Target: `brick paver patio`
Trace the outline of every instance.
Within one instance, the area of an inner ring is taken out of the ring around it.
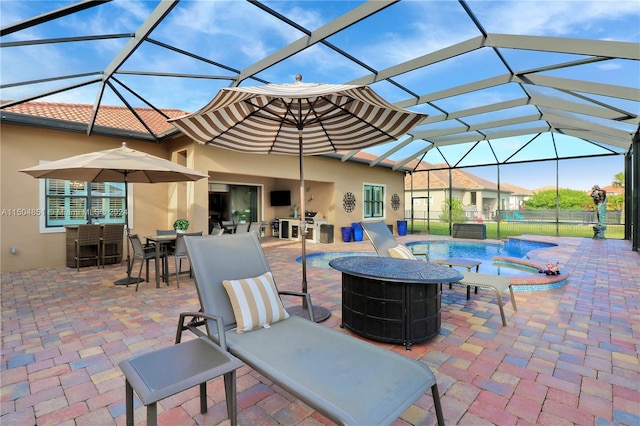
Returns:
[[[566,287],[536,292],[516,292],[517,313],[506,303],[507,327],[502,327],[493,292],[481,290],[467,302],[464,288],[443,289],[441,334],[406,351],[402,345],[376,344],[427,363],[437,376],[446,424],[479,425],[545,424],[550,425],[640,425],[640,254],[632,251],[629,241],[546,237],[537,239],[558,243],[557,247],[536,254],[541,262],[560,260],[562,270],[570,273]],[[124,379],[117,362],[173,343],[179,312],[199,310],[195,284],[185,275],[178,290],[173,276],[170,286],[156,289],[154,283],[141,283],[139,292],[112,284],[127,273],[123,266],[108,266],[104,269],[83,268],[80,272],[64,267],[1,274],[2,308],[1,425],[125,425]],[[309,425],[329,423],[325,418],[245,366],[238,373],[239,424],[247,425]],[[209,413],[200,415],[197,388],[160,401],[158,407],[160,425],[205,425],[228,424],[221,378],[209,383]],[[301,264],[294,262],[300,253],[300,243],[265,238],[262,243],[280,289],[300,289]],[[307,267],[309,287],[314,303],[330,308],[332,315],[323,325],[348,333],[340,328],[341,306],[340,274],[335,270]],[[398,419],[395,424],[436,424],[429,391]],[[368,241],[361,242],[307,245],[309,254],[318,251],[374,251]],[[398,238],[403,242],[430,239],[426,236],[410,235]],[[145,420],[146,412],[137,401],[136,420]]]

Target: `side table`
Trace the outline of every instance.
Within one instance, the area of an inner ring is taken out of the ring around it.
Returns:
[[[120,362],[119,366],[125,375],[126,387],[126,426],[134,426],[133,390],[147,409],[147,424],[151,426],[157,425],[157,401],[158,401],[200,384],[200,409],[202,414],[207,413],[206,388],[206,382],[219,376],[224,376],[226,398],[228,415],[232,425],[237,425],[236,398],[236,377],[235,370],[245,364],[227,352],[222,350],[219,346],[205,338],[197,338]]]

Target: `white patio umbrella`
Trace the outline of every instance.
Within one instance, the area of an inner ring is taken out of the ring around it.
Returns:
[[[195,181],[209,176],[162,158],[154,156],[144,152],[131,149],[123,142],[121,147],[78,155],[19,170],[36,178],[72,180],[95,182],[125,182],[125,191],[124,198],[125,202],[124,211],[125,227],[127,239],[127,278],[116,281],[116,284],[129,284],[136,283],[136,279],[131,278],[130,252],[128,239],[130,231],[128,221],[128,183],[167,183],[174,182]]]
[[[426,116],[398,108],[387,102],[367,86],[302,83],[302,76],[296,75],[296,83],[290,84],[227,88],[221,90],[207,106],[192,114],[168,121],[198,143],[214,145],[236,151],[250,153],[274,153],[295,155],[299,156],[302,259],[302,291],[307,293],[306,266],[306,250],[305,193],[303,156],[361,149],[396,139],[407,132]],[[328,318],[328,311],[318,308],[313,311],[320,320]]]

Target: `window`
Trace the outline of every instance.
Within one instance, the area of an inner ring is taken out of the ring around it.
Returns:
[[[44,192],[45,228],[58,228],[68,225],[77,225],[89,222],[110,223],[124,223],[124,183],[97,183],[78,181],[70,181],[58,179],[45,179]]]
[[[380,218],[384,217],[384,186],[378,185],[364,184],[364,211],[363,218]]]

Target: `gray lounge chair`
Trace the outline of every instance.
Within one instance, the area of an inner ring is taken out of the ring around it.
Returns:
[[[413,253],[403,245],[399,244],[385,223],[381,221],[377,221],[375,222],[361,222],[364,231],[374,247],[378,255],[384,257],[401,257],[413,259],[416,259],[416,254]],[[418,256],[422,256],[428,261],[428,256],[425,252],[424,254],[418,254]]]
[[[201,305],[201,311],[180,314],[176,341],[180,341],[181,332],[188,329],[201,336],[206,335],[259,373],[334,422],[347,425],[382,425],[392,423],[431,387],[437,419],[440,425],[444,424],[435,376],[425,364],[341,332],[294,315],[264,327],[241,333],[236,331],[236,319],[232,305],[222,280],[239,280],[269,273],[270,269],[257,237],[253,232],[233,235],[189,237],[185,239]],[[281,292],[277,294],[293,295],[305,298],[312,313],[309,293]],[[197,327],[206,325],[206,334]]]

